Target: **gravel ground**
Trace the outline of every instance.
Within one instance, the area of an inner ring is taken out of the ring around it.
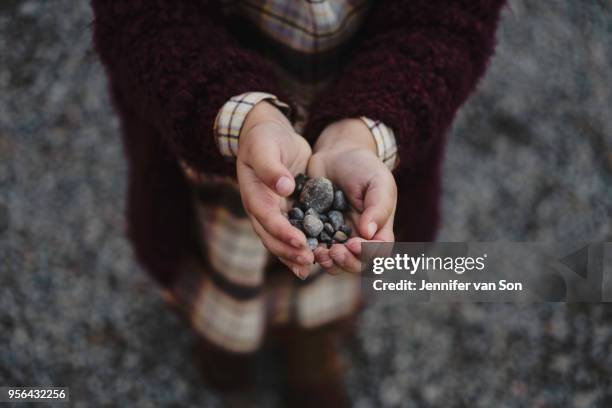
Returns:
[[[109,104],[103,72],[91,49],[89,27],[92,16],[86,1],[0,1],[0,275],[0,385],[69,385],[74,407],[123,406],[219,406],[219,397],[203,386],[192,360],[194,337],[181,320],[165,309],[154,285],[134,262],[125,238],[123,212],[126,168],[118,139],[118,124]],[[577,2],[569,0],[513,0],[504,14],[497,53],[489,73],[456,121],[447,154],[444,196],[444,225],[439,240],[612,240],[612,116],[612,6],[606,1]],[[409,304],[392,307],[381,302],[368,308],[348,357],[354,362],[347,379],[354,406],[612,407],[612,309],[605,305]],[[278,403],[270,386],[253,400],[262,407]]]

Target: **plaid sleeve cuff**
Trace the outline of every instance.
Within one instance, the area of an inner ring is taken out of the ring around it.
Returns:
[[[377,155],[390,170],[394,170],[397,165],[398,165],[399,161],[397,150],[396,140],[392,129],[381,122],[362,116],[360,118],[370,130],[377,146]]]
[[[236,157],[238,148],[239,135],[245,119],[250,110],[258,103],[265,100],[274,105],[286,115],[289,116],[290,108],[287,104],[282,102],[275,96],[271,94],[262,92],[248,92],[230,98],[221,108],[218,113],[215,120],[213,129],[217,145],[222,156],[228,159],[232,159]]]

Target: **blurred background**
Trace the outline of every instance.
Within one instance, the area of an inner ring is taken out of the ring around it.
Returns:
[[[219,397],[203,386],[193,359],[194,336],[181,319],[166,310],[155,285],[134,261],[124,234],[124,197],[126,169],[118,134],[118,122],[109,103],[104,73],[91,48],[92,13],[87,2],[68,0],[46,1],[1,0],[0,13],[0,385],[70,385],[74,407],[125,406],[219,406]],[[612,240],[612,5],[609,1],[511,0],[503,14],[496,55],[478,90],[460,112],[451,134],[445,167],[443,225],[440,241],[517,241]],[[356,341],[346,353],[353,363],[346,379],[354,406],[587,407],[612,407],[612,305],[562,304],[409,304],[391,307],[379,302],[365,311]],[[257,404],[272,407],[279,401],[273,387],[264,387]]]

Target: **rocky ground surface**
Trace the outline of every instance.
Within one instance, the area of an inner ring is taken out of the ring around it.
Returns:
[[[0,385],[70,385],[74,407],[127,406],[219,406],[219,397],[202,385],[192,357],[194,338],[182,321],[166,311],[155,286],[135,264],[124,236],[123,212],[126,168],[118,139],[118,123],[109,105],[104,74],[90,46],[91,11],[86,1],[0,1],[0,316]],[[486,78],[457,119],[447,154],[444,194],[444,226],[439,240],[612,240],[611,212],[612,206],[612,6],[606,1],[577,2],[569,0],[532,1],[513,0],[503,14],[498,51]],[[353,362],[347,380],[354,406],[587,407],[612,406],[612,310],[608,305],[406,304],[400,308],[380,303],[366,310],[353,348],[347,354]],[[277,399],[272,375],[265,390],[254,400],[261,406],[275,406]]]

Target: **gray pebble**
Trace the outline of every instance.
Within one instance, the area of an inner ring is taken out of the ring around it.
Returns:
[[[311,250],[314,250],[318,245],[318,240],[315,238],[309,237],[311,238],[307,238],[307,242],[308,246]]]
[[[341,228],[338,228],[338,231],[341,231],[345,233],[347,237],[350,237],[353,230],[348,225],[344,224],[339,227]]]
[[[320,215],[316,210],[312,208],[308,208],[304,213],[305,217],[307,215],[311,215],[315,216],[320,219]]]
[[[341,212],[334,210],[331,211],[327,213],[329,220],[329,221],[332,225],[334,229],[334,230],[338,230],[344,223],[344,218]]]
[[[323,177],[317,177],[307,181],[300,195],[300,202],[304,204],[308,208],[312,208],[321,213],[329,209],[332,205],[334,196],[333,187],[331,181]]]
[[[304,217],[304,213],[299,207],[295,207],[291,209],[288,214],[290,219],[295,220],[302,220]]]
[[[344,193],[340,190],[336,190],[334,194],[333,205],[334,210],[343,211],[347,210],[347,202]]]
[[[329,222],[329,217],[328,219],[327,215],[323,214],[319,214],[319,218],[322,222],[327,223],[325,222]]]
[[[337,232],[333,235],[333,239],[336,241],[340,243],[344,243],[348,238],[346,234],[344,232],[340,231],[335,231]]]
[[[293,219],[289,219],[290,224],[295,227],[301,230],[302,230],[302,221],[300,220]]]
[[[328,234],[333,235],[335,231],[334,227],[329,223],[325,222],[327,223],[324,223],[324,229]]]
[[[352,232],[352,231],[351,227],[345,224],[342,224],[338,229],[338,230],[343,232],[344,233],[348,236],[350,237]]]
[[[332,238],[331,237],[326,231],[322,231],[319,236],[320,241],[326,243],[327,243],[331,242]]]
[[[323,223],[319,219],[319,218],[313,215],[306,215],[303,220],[303,225],[304,231],[306,235],[312,237],[316,237],[320,234],[324,227]]]

